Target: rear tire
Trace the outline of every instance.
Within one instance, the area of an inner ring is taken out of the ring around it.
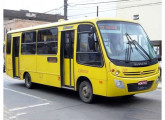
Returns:
[[[94,97],[93,92],[91,84],[87,81],[82,81],[79,86],[79,95],[82,101],[86,103],[92,103],[94,99]]]
[[[30,74],[28,73],[26,73],[25,76],[25,85],[28,89],[32,89],[34,87],[34,83],[32,83]]]

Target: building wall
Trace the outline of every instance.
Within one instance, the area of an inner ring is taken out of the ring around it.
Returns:
[[[117,6],[116,15],[118,18],[133,19],[133,15],[139,15],[139,20],[136,21],[141,24],[147,33],[149,37],[152,41],[158,41],[162,40],[162,16],[161,9],[162,7],[161,0],[132,0],[128,1],[122,2],[117,2]]]
[[[9,31],[17,29],[29,27],[38,25],[50,23],[51,22],[40,21],[28,20],[16,19],[10,20],[4,19],[4,27],[5,35],[6,37],[6,33]]]

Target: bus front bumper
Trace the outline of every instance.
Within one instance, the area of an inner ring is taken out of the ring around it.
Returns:
[[[157,74],[151,76],[139,78],[126,78],[118,77],[113,75],[109,75],[107,92],[107,97],[112,97],[123,96],[136,94],[141,93],[152,91],[156,89],[158,85],[158,81],[160,74],[161,73],[157,73]]]

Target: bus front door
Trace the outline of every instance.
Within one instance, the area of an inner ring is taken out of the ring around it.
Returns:
[[[13,55],[12,53],[13,59],[13,77],[19,77],[19,45],[20,37],[13,37]]]
[[[61,33],[62,37],[61,35],[62,40],[60,41],[62,41],[61,46],[61,72],[62,86],[69,87],[73,87],[73,83],[74,85],[73,81],[74,77],[73,79],[73,54],[74,38],[74,31],[72,30],[68,31],[62,31]]]

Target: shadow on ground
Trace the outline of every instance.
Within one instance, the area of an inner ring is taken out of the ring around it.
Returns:
[[[121,105],[127,106],[127,105],[131,106],[130,105],[137,103],[135,104],[139,104],[151,101],[152,100],[146,97],[140,97],[137,95],[134,96],[128,97],[110,97],[96,96],[95,99],[94,104],[103,105],[108,106],[121,107]],[[44,94],[49,94],[49,95],[66,99],[70,100],[68,99],[70,99],[77,101],[81,101],[79,97],[78,92],[66,89],[63,89],[49,86],[37,84],[36,83],[35,88],[31,89],[29,89],[30,93],[29,91],[29,95],[31,92],[38,91]],[[12,87],[15,87],[23,89],[27,89],[28,90],[25,86],[24,83],[14,83],[9,85]]]

